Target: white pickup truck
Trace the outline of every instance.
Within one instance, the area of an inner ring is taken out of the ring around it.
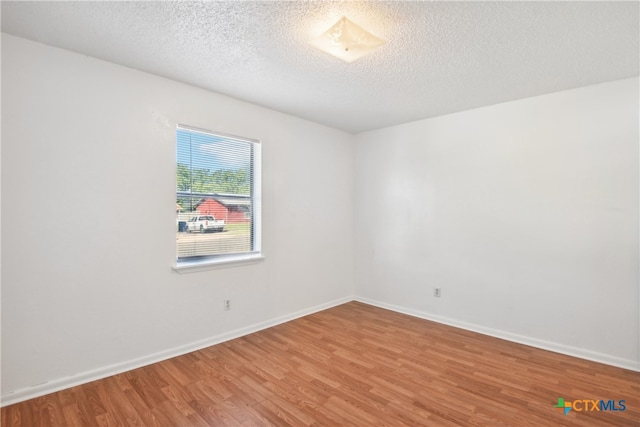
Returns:
[[[214,216],[210,215],[198,215],[200,216],[195,216],[189,219],[186,224],[186,231],[190,233],[191,232],[198,231],[202,233],[209,231],[223,231],[225,223],[224,220],[216,220]]]

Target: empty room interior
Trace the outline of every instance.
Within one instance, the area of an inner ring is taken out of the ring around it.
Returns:
[[[254,1],[184,2],[61,2],[1,1],[1,425],[312,426],[468,426],[640,426],[640,133],[640,2]]]

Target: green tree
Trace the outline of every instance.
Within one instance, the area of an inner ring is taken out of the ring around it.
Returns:
[[[189,191],[191,187],[191,173],[189,168],[185,164],[177,163],[177,191]]]
[[[232,194],[243,194],[248,195],[250,190],[249,175],[247,169],[240,169],[238,170],[218,170],[213,173],[213,179],[216,192]]]
[[[202,168],[195,169],[191,169],[186,165],[178,163],[177,168],[177,191],[191,191],[197,193],[220,193],[246,195],[250,195],[250,175],[248,169],[244,168],[235,170],[229,169],[225,169],[217,170],[212,173],[210,170]]]

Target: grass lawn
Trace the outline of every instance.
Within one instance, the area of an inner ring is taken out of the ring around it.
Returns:
[[[234,223],[230,224],[225,224],[225,225],[224,229],[225,233],[229,233],[231,235],[243,235],[250,234],[250,223]]]

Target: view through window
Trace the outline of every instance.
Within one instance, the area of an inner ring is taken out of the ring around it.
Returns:
[[[231,255],[259,253],[260,188],[259,183],[260,145],[258,141],[179,126],[177,130],[177,170],[176,209],[176,245],[178,262],[211,258],[215,259]]]

